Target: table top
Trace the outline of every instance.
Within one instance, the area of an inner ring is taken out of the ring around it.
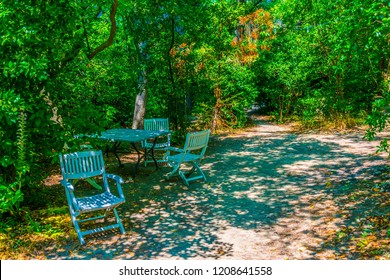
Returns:
[[[132,143],[141,142],[148,139],[153,138],[154,138],[165,135],[171,133],[168,131],[161,130],[159,131],[131,129],[121,128],[119,129],[113,129],[107,130],[102,132],[100,136],[97,136],[97,138],[109,141],[118,142],[128,142]]]

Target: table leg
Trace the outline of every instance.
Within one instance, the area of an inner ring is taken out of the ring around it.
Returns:
[[[149,153],[150,151],[151,155],[151,156],[155,164],[156,168],[157,171],[158,169],[158,163],[154,155],[154,148],[157,142],[157,138],[159,137],[155,137],[152,146],[149,150],[149,152],[146,147],[145,150],[145,154],[144,152],[145,159],[146,161],[147,156]]]
[[[135,168],[134,173],[134,178],[138,170],[138,167],[139,163],[141,160],[142,159],[140,151],[138,150],[135,144],[136,143],[131,143],[131,145],[136,152],[137,152],[138,158]]]
[[[132,148],[137,152],[138,157],[134,172],[134,177],[135,177],[139,167],[139,164],[144,157],[146,159],[149,154],[152,158],[155,164],[156,168],[157,171],[158,169],[158,163],[155,157],[154,152],[154,148],[156,144],[157,140],[157,137],[155,137],[152,146],[149,150],[145,148],[143,155],[141,153],[135,144],[136,143],[131,143]],[[119,167],[123,167],[124,166],[121,162],[120,158],[116,150],[120,147],[121,143],[121,142],[117,141],[119,142],[114,142],[114,143],[111,149],[110,150],[108,144],[106,147],[106,153],[107,157],[109,152],[115,153],[114,154],[118,161],[119,165]]]
[[[111,150],[110,151],[109,146],[107,143],[106,148],[106,155],[107,157],[109,152],[115,153],[114,154],[118,161],[119,167],[123,167],[124,166],[121,162],[119,155],[117,154],[117,150],[121,144],[121,142],[114,142],[113,146]]]
[[[132,146],[137,153],[138,154],[138,158],[135,169],[134,176],[134,178],[138,170],[139,164],[143,158],[147,159],[149,152],[155,164],[156,168],[157,171],[158,169],[158,164],[156,159],[154,155],[154,147],[157,141],[157,137],[156,137],[153,142],[153,144],[152,146],[149,150],[145,148],[143,155],[141,155],[141,153],[137,148],[135,144],[136,143],[131,143]]]

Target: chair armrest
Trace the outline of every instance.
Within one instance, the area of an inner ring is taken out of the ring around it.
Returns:
[[[124,181],[123,178],[118,175],[112,174],[106,174],[106,175],[108,179],[112,179],[116,181],[116,184],[118,192],[120,197],[124,199],[124,195],[122,189],[121,184],[125,182]]]
[[[74,194],[74,189],[73,185],[69,182],[65,180],[61,180],[61,184],[65,187],[66,193],[67,198],[69,206],[72,204],[74,208],[75,211],[78,212],[80,211],[77,200]]]
[[[111,174],[106,174],[107,178],[112,179],[116,181],[121,184],[125,182],[124,181],[119,175]]]
[[[63,186],[68,190],[72,192],[74,191],[74,189],[73,185],[69,182],[65,180],[62,180],[60,181]]]
[[[170,147],[166,147],[164,150],[170,151],[178,153],[181,153],[185,151],[183,149],[169,146]]]

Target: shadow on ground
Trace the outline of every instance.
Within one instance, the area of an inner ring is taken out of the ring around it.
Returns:
[[[46,249],[46,258],[51,259],[307,259],[329,258],[337,253],[338,248],[327,243],[327,238],[345,224],[351,213],[341,209],[336,200],[353,191],[355,180],[375,179],[386,168],[387,162],[383,157],[374,154],[377,142],[366,142],[359,133],[330,135],[322,134],[294,134],[288,129],[261,120],[257,126],[238,133],[212,138],[202,167],[210,180],[206,183],[197,182],[186,188],[177,177],[167,182],[162,176],[170,169],[162,167],[157,171],[152,167],[141,167],[136,178],[123,186],[127,201],[119,210],[126,230],[125,236],[113,232],[87,238],[87,245],[79,246],[76,236],[62,247],[50,247]],[[131,174],[131,169],[117,169],[115,162],[110,162],[110,172],[119,173],[127,179]]]

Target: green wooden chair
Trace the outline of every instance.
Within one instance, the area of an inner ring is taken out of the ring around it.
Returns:
[[[207,148],[210,135],[210,130],[203,130],[205,131],[193,132],[187,133],[185,143],[182,149],[178,148],[168,147],[167,150],[173,153],[165,157],[168,165],[172,167],[172,171],[167,174],[166,177],[168,179],[172,176],[179,174],[183,181],[188,187],[190,182],[194,180],[202,179],[207,182],[207,178],[200,167],[200,162],[204,156],[205,152]],[[186,165],[190,165],[191,169],[188,171],[183,171]]]
[[[112,229],[118,228],[123,235],[125,233],[124,228],[117,212],[116,208],[120,205],[125,202],[125,198],[121,186],[124,182],[122,178],[116,175],[106,173],[104,163],[102,151],[83,151],[67,154],[60,154],[60,165],[63,178],[61,182],[65,189],[72,222],[76,230],[80,243],[85,244],[84,236],[87,235]],[[93,194],[83,195],[79,196],[75,189],[76,184],[72,184],[81,179],[90,179],[92,178],[100,178],[102,182],[103,187],[100,191],[95,188]],[[103,226],[90,228],[83,230],[81,228],[80,223],[97,220],[104,218],[105,222]],[[109,186],[108,179],[112,179],[116,182],[117,192],[116,196],[112,193]],[[111,211],[115,217],[115,223],[108,224],[107,218]]]
[[[166,161],[165,159],[167,155],[166,152],[167,152],[166,148],[170,146],[170,139],[171,135],[170,133],[162,137],[159,137],[155,142],[152,140],[146,140],[141,143],[144,150],[145,148],[145,156],[144,160],[145,166],[149,163],[154,162],[154,160],[147,156],[150,154],[146,151],[153,149],[153,156],[155,151],[165,151],[164,156],[156,157],[156,161],[160,163],[165,163]],[[157,130],[170,131],[169,124],[169,118],[154,118],[152,119],[144,119],[144,130],[152,130],[150,131]]]

